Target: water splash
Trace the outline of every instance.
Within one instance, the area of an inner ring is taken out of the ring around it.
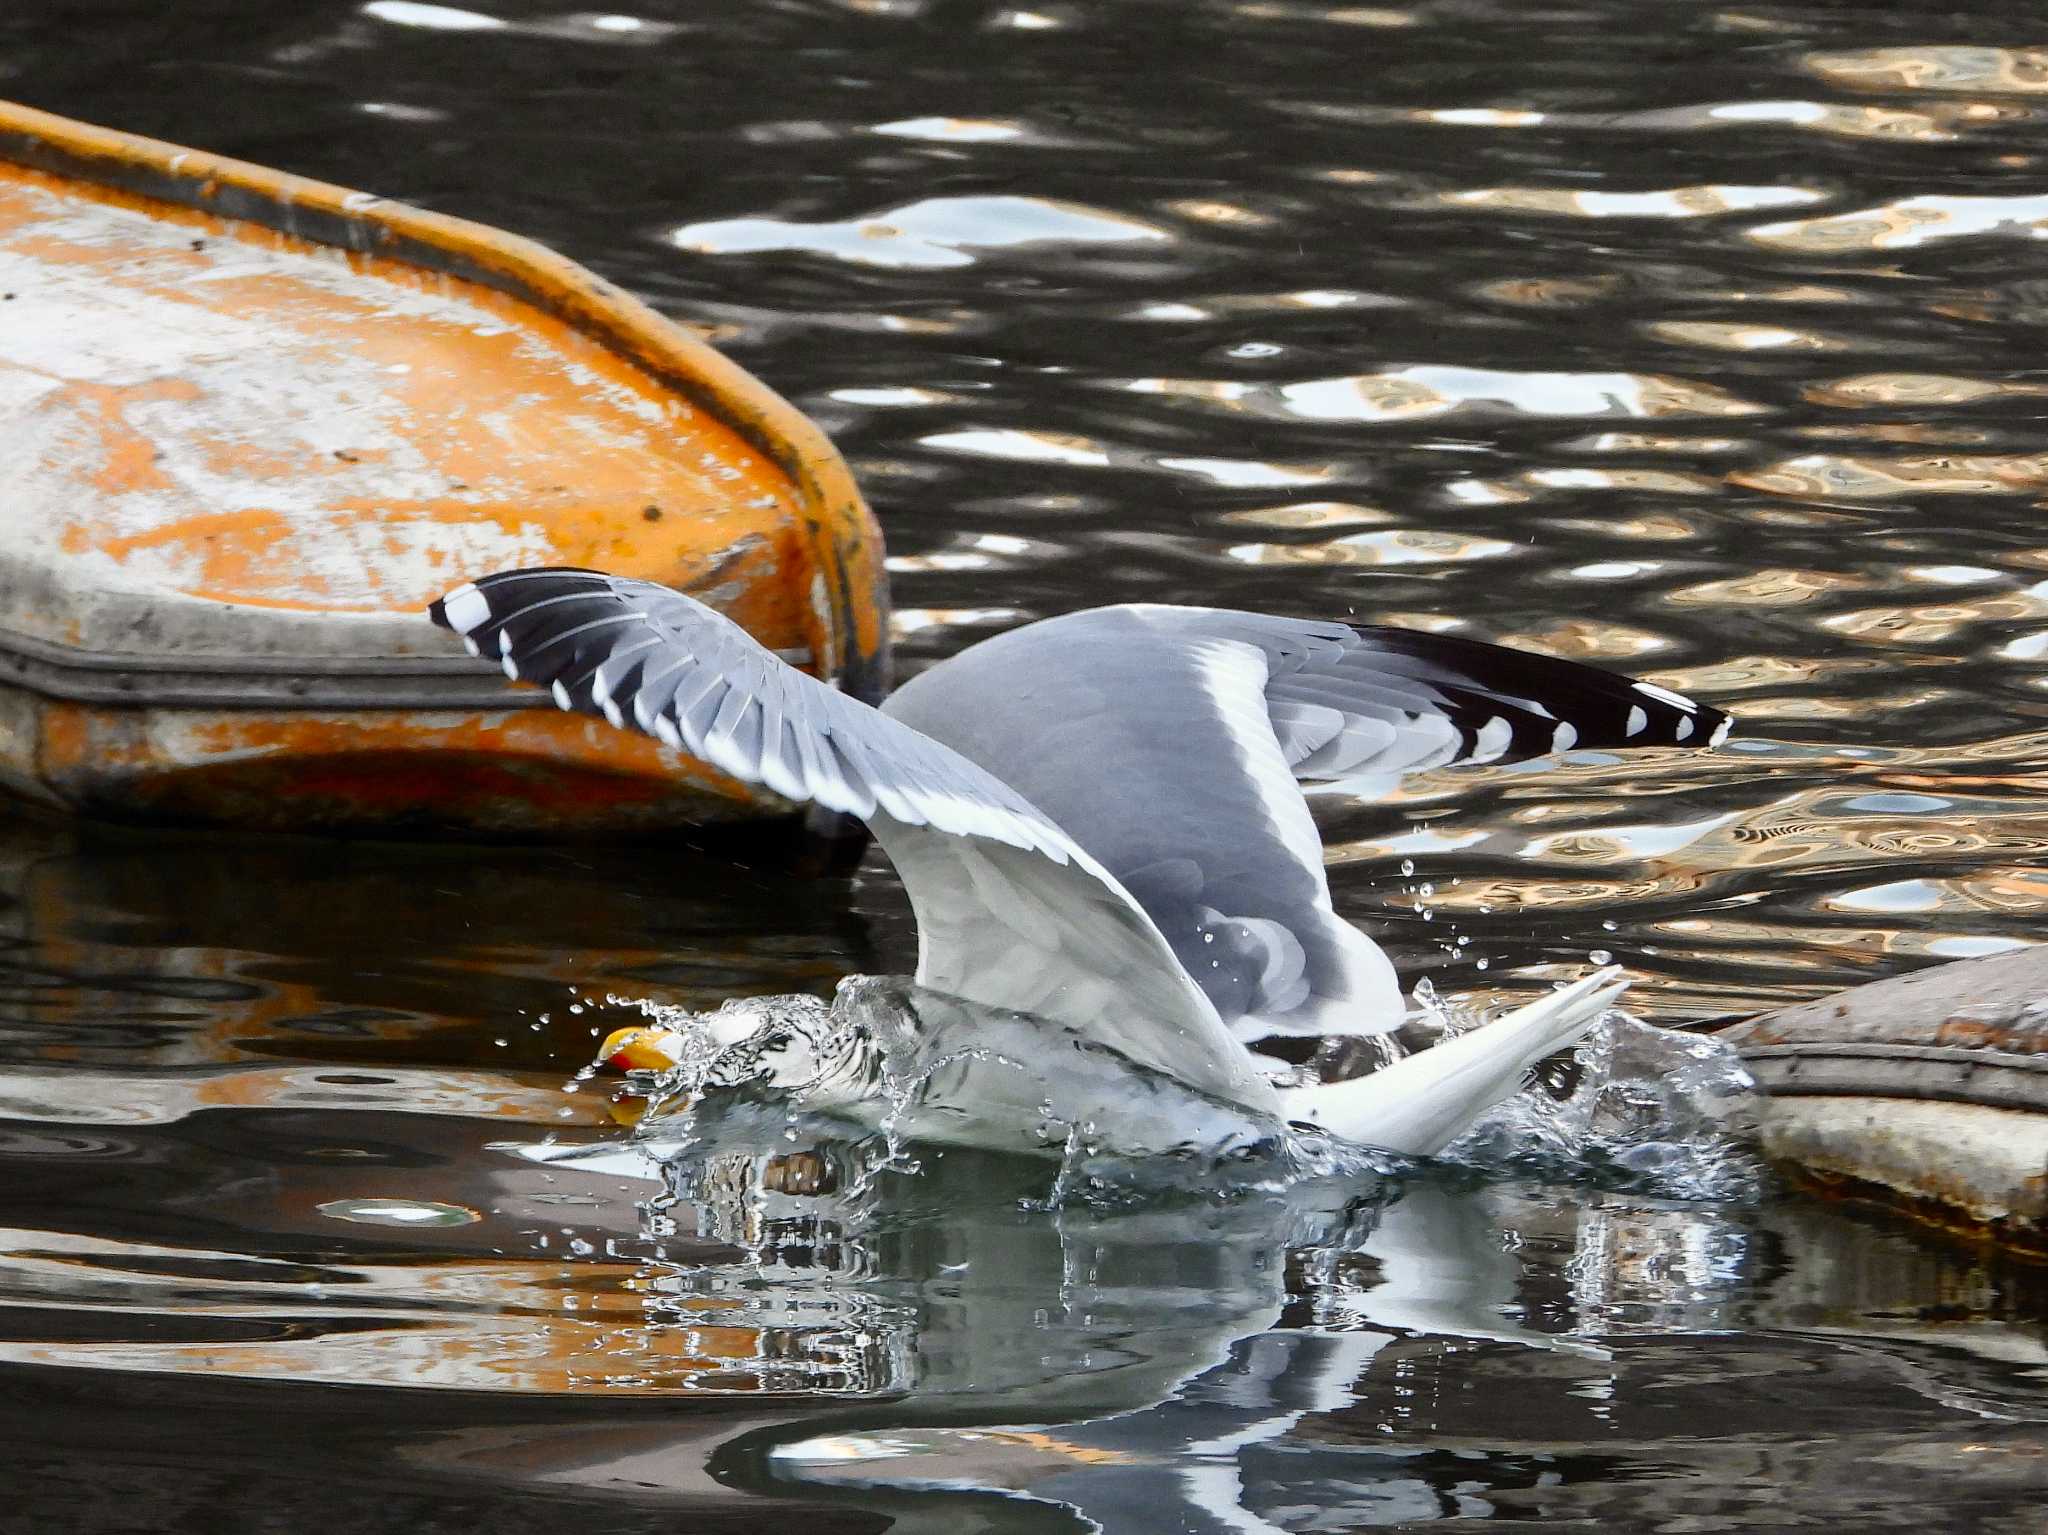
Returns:
[[[800,1140],[858,1148],[834,1184],[851,1200],[867,1195],[884,1175],[917,1173],[916,1146],[966,1147],[1057,1162],[1043,1206],[1155,1196],[1173,1190],[1230,1198],[1318,1179],[1382,1178],[1409,1165],[1403,1159],[1322,1135],[1198,1092],[1059,1023],[973,1004],[893,978],[847,978],[830,1001],[800,995],[742,999],[705,1014],[637,1001],[640,1011],[679,1037],[680,1061],[665,1073],[636,1073],[630,1085],[651,1102],[635,1133],[643,1147],[668,1160],[703,1151],[785,1151]],[[1680,1198],[1752,1198],[1761,1175],[1747,1144],[1749,1079],[1731,1050],[1708,1038],[1662,1030],[1613,1011],[1566,1062],[1557,1063],[1453,1146],[1446,1157],[1469,1167],[1602,1183]],[[1313,1063],[1323,1075],[1353,1075],[1482,1024],[1483,1014],[1439,997],[1424,983],[1400,1040],[1341,1041]]]
[[[1765,1170],[1755,1150],[1754,1082],[1733,1047],[1709,1036],[1654,1027],[1618,1009],[1610,1010],[1569,1056],[1538,1068],[1536,1087],[1506,1100],[1445,1151],[1444,1159],[1487,1170],[1505,1169],[1676,1199],[1751,1202],[1762,1196]]]
[[[887,1171],[913,1171],[913,1145],[960,1146],[1059,1161],[1056,1186],[1063,1198],[1134,1182],[1213,1188],[1226,1167],[1231,1187],[1289,1175],[1300,1154],[1320,1166],[1333,1156],[1320,1148],[1301,1154],[1279,1120],[1209,1096],[1142,1066],[1071,1028],[1032,1016],[979,1006],[893,978],[848,977],[831,1000],[785,996],[734,1001],[707,1015],[639,1003],[642,1012],[679,1036],[682,1057],[674,1068],[632,1081],[651,1101],[635,1135],[665,1156],[700,1144],[759,1143],[766,1127],[872,1144],[854,1180],[858,1188]]]

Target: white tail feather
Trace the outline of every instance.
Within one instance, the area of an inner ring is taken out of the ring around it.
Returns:
[[[1483,1026],[1444,1041],[1361,1078],[1283,1093],[1283,1111],[1290,1120],[1305,1122],[1357,1142],[1408,1155],[1433,1156],[1519,1087],[1531,1065],[1578,1040],[1626,988],[1612,965]]]

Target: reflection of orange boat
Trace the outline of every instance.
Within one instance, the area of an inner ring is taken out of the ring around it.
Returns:
[[[486,676],[420,615],[425,603],[462,578],[509,564],[584,564],[663,581],[717,604],[776,650],[870,698],[886,683],[886,600],[878,534],[842,462],[813,424],[706,345],[582,269],[520,238],[290,176],[0,103],[0,647],[0,784],[76,809],[274,824],[604,829],[773,813],[778,802],[666,748],[545,707],[545,697]]]

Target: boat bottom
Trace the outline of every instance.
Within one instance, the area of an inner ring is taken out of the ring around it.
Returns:
[[[798,808],[653,741],[550,709],[349,711],[323,714],[193,708],[120,708],[0,694],[0,785],[41,803],[112,820],[158,824],[209,823],[272,831],[537,838],[695,835],[713,828],[801,824]]]

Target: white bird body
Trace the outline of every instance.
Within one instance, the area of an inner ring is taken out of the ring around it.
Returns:
[[[1452,637],[1212,609],[1135,605],[1074,612],[998,635],[926,671],[874,710],[787,666],[714,610],[663,587],[578,570],[507,571],[454,589],[431,614],[512,676],[549,686],[557,703],[647,732],[740,778],[865,819],[901,877],[919,923],[919,984],[981,1004],[1055,1019],[1207,1094],[1392,1150],[1430,1155],[1516,1087],[1530,1064],[1577,1038],[1621,990],[1608,970],[1358,1081],[1280,1091],[1250,1043],[1269,1036],[1386,1033],[1404,1017],[1395,971],[1375,943],[1335,915],[1302,783],[1548,754],[1571,745],[1718,745],[1727,719],[1671,692],[1596,669]]]

